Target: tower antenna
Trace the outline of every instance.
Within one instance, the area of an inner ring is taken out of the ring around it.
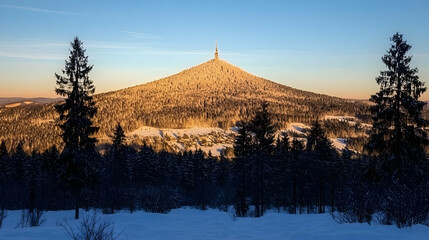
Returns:
[[[217,43],[217,39],[216,41],[216,45],[215,56],[215,60],[218,60],[219,59],[218,50]]]

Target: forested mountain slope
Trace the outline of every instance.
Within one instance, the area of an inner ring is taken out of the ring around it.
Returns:
[[[98,112],[93,123],[101,128],[97,137],[105,137],[111,135],[118,121],[127,133],[140,127],[145,126],[176,128],[183,128],[195,126],[218,127],[225,128],[233,126],[240,120],[252,114],[261,101],[268,101],[274,121],[282,127],[288,122],[307,122],[324,115],[345,115],[354,116],[367,113],[369,105],[343,99],[296,89],[255,76],[225,61],[218,59],[213,59],[206,62],[171,76],[155,81],[133,87],[95,95]],[[0,107],[0,140],[4,138],[9,146],[15,146],[19,141],[23,141],[27,150],[33,149],[42,150],[54,145],[61,146],[60,131],[55,122],[57,115],[54,109],[55,103],[37,105],[19,106],[12,108]]]

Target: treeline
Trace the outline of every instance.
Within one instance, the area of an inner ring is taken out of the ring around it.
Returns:
[[[105,155],[100,155],[94,151],[81,154],[80,176],[74,184],[80,184],[79,205],[84,208],[101,208],[105,214],[128,208],[130,212],[140,209],[152,212],[167,213],[170,209],[182,206],[193,206],[200,209],[205,209],[209,207],[227,210],[229,206],[234,206],[237,216],[262,216],[268,208],[295,214],[303,214],[331,212],[337,220],[349,222],[370,222],[377,212],[379,222],[404,226],[426,222],[429,212],[429,201],[426,196],[429,191],[429,165],[425,162],[418,166],[419,175],[412,172],[406,182],[394,183],[387,172],[383,170],[381,159],[356,155],[346,149],[339,155],[332,146],[319,122],[313,122],[306,145],[297,139],[291,139],[286,135],[274,140],[274,127],[264,106],[250,121],[242,123],[234,148],[236,159],[228,159],[223,156],[216,158],[204,154],[201,150],[179,154],[172,154],[164,151],[156,152],[148,146],[143,146],[138,151],[124,144],[125,136],[120,125],[117,125],[114,137]],[[42,153],[33,152],[30,156],[26,154],[20,144],[11,152],[7,152],[4,141],[0,146],[0,209],[27,209],[31,213],[49,210],[71,209],[75,206],[73,189],[62,166],[66,156],[54,147]]]
[[[345,139],[368,136],[367,135],[370,131],[370,127],[367,127],[363,126],[361,122],[339,121],[341,120],[333,119],[327,119],[323,121],[323,126],[325,129],[328,136],[328,137],[335,138],[347,138]]]

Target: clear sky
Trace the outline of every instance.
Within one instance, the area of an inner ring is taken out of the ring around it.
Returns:
[[[374,79],[384,67],[380,59],[390,45],[390,37],[398,30],[412,46],[412,67],[418,67],[421,80],[429,82],[429,1],[364,0],[318,1],[201,1],[107,1],[11,0],[0,0],[0,97],[55,97],[55,72],[60,73],[68,54],[69,43],[77,35],[84,43],[90,63],[95,65],[90,76],[94,81],[98,93],[138,85],[170,75],[213,58],[215,40],[218,40],[221,58],[251,73],[295,88],[342,97],[366,99],[379,89]],[[425,93],[422,99],[429,100],[429,93]]]

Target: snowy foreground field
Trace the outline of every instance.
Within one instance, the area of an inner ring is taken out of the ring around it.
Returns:
[[[168,214],[158,214],[139,211],[132,214],[128,213],[119,213],[112,215],[101,215],[102,218],[110,218],[114,223],[115,231],[123,232],[120,239],[144,239],[187,240],[194,239],[198,240],[209,239],[217,240],[224,239],[327,239],[331,240],[338,239],[362,239],[366,240],[377,239],[411,239],[415,240],[422,239],[429,239],[429,226],[417,225],[410,228],[399,229],[394,226],[389,226],[361,224],[338,224],[328,214],[318,215],[293,215],[281,213],[268,213],[260,218],[238,218],[234,220],[231,214],[212,209],[204,211],[193,209],[182,208],[173,210]],[[67,211],[47,212],[43,215],[46,220],[40,227],[15,228],[21,215],[21,211],[9,211],[0,231],[0,240],[49,239],[47,240],[69,239],[65,231],[58,223],[66,221],[72,226],[76,226],[79,222],[73,219],[73,211]],[[88,214],[82,211],[81,215]]]

